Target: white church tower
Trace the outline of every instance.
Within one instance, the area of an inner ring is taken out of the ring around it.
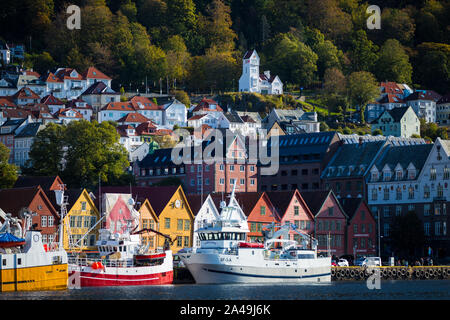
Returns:
[[[243,69],[242,74],[239,80],[239,92],[255,92],[260,93],[259,82],[259,70],[260,58],[255,50],[251,50],[246,52],[243,58]]]
[[[251,50],[246,52],[243,58],[243,69],[242,74],[239,80],[239,92],[251,92],[265,94],[283,94],[283,84],[278,76],[274,76],[270,74],[270,71],[265,71],[261,75],[259,72],[260,62],[260,58],[255,50]]]

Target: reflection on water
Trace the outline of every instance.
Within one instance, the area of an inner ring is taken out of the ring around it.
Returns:
[[[116,300],[318,300],[353,299],[376,300],[406,299],[407,300],[418,299],[422,300],[431,299],[435,300],[450,299],[450,280],[429,280],[425,281],[415,280],[397,280],[395,281],[381,281],[381,289],[368,289],[365,281],[332,282],[328,284],[323,283],[317,284],[273,284],[249,285],[245,284],[213,285],[180,284],[174,285],[97,288],[85,288],[61,291],[27,292],[16,292],[0,293],[0,300],[21,299],[40,300],[44,299],[59,300],[87,300],[91,299]]]

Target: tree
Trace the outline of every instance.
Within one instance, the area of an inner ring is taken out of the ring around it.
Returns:
[[[100,177],[102,183],[112,184],[119,181],[129,181],[129,175],[126,171],[129,165],[126,151],[119,143],[119,136],[114,126],[107,122],[98,123],[84,120],[70,123],[66,126],[57,124],[50,124],[38,133],[31,149],[29,167],[26,173],[32,175],[60,175],[66,183],[72,187],[91,187],[96,186]]]
[[[62,174],[64,165],[63,161],[65,148],[65,137],[66,127],[64,126],[53,123],[49,123],[44,129],[38,132],[31,147],[29,154],[29,158],[23,171],[24,174],[28,174],[41,176],[58,175]]]
[[[414,211],[409,211],[406,215],[394,216],[391,231],[391,246],[396,255],[402,257],[414,257],[421,254],[425,239],[422,221],[418,217]]]
[[[439,137],[444,140],[448,140],[448,135],[446,129],[442,127],[440,127],[435,123],[427,123],[425,119],[421,118],[420,119],[420,133],[421,137],[425,138],[429,138],[430,140],[434,141]]]
[[[178,35],[176,35],[169,38],[166,42],[163,48],[165,50],[167,62],[168,71],[168,75],[170,79],[176,79],[178,83],[182,83],[186,79],[189,67],[191,61],[191,57],[189,53],[182,37]]]
[[[385,8],[381,14],[382,28],[383,29],[381,42],[385,39],[396,39],[403,44],[410,44],[414,38],[415,30],[415,24],[414,19],[410,17],[409,13],[407,9],[397,9]]]
[[[377,55],[378,47],[374,43],[367,38],[367,33],[363,30],[358,30],[353,36],[351,41],[350,52],[349,52],[351,63],[351,69],[354,71],[371,71],[373,66],[378,58],[378,53]]]
[[[41,74],[43,74],[57,66],[57,64],[52,57],[48,52],[45,51],[39,54],[31,54],[25,53],[25,58],[24,65],[28,68],[32,68],[37,72]]]
[[[17,179],[18,175],[17,171],[18,171],[16,166],[8,163],[10,151],[3,143],[0,143],[0,189],[5,188],[11,188],[14,184]]]
[[[425,87],[434,89],[439,92],[447,92],[450,87],[450,44],[425,42],[417,46],[418,53],[414,60],[415,60],[415,68],[414,73],[415,83],[419,83]]]
[[[273,52],[271,52],[272,59],[268,63],[271,69],[272,70],[276,70],[280,77],[283,81],[299,85],[302,87],[311,85],[315,78],[315,73],[317,70],[317,64],[318,56],[311,48],[302,42],[292,34],[282,34],[273,39]]]
[[[378,60],[375,68],[377,77],[379,81],[384,81],[386,80],[401,83],[411,83],[412,71],[412,66],[409,61],[409,57],[400,43],[400,42],[395,39],[388,39],[383,45],[380,50]]]
[[[348,76],[347,87],[349,97],[352,102],[359,107],[360,113],[361,121],[364,122],[364,111],[367,103],[375,99],[379,94],[379,88],[375,78],[370,72],[361,71],[359,72],[354,72]]]
[[[342,72],[338,69],[336,68],[329,68],[325,70],[323,85],[324,90],[326,94],[341,94],[345,93],[346,87],[346,79]]]

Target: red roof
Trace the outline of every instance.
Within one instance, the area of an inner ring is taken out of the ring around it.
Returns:
[[[42,98],[40,102],[47,105],[64,105],[64,102],[63,102],[51,94]]]
[[[87,104],[82,98],[75,98],[77,99],[73,99],[67,102],[66,105],[67,108],[80,109],[88,109],[92,110],[93,109],[91,105]],[[84,103],[86,105],[84,106],[80,106],[75,103],[79,103],[78,102]]]
[[[40,97],[34,91],[27,87],[24,87],[19,90],[13,95],[12,94],[12,98],[17,99],[36,99],[40,100]]]
[[[34,71],[29,70],[25,70],[25,75],[31,76],[35,76],[36,78],[40,78],[40,74]]]
[[[193,112],[200,111],[216,111],[223,112],[223,110],[217,102],[211,99],[203,98],[197,105],[193,110]],[[214,109],[210,106],[215,104],[215,108]]]
[[[112,80],[112,79],[100,71],[96,68],[92,66],[90,66],[82,75],[84,79],[99,79]]]
[[[15,108],[16,106],[16,104],[12,101],[8,98],[10,97],[0,97],[0,107],[6,107]]]
[[[384,103],[397,103],[404,104],[404,101],[401,99],[396,96],[398,95],[392,94],[386,94],[383,98],[379,100],[379,103],[383,104]]]
[[[134,96],[129,100],[132,105],[135,109],[136,111],[141,110],[161,110],[164,108],[161,106],[159,106],[149,99],[146,97],[137,95],[135,96]]]
[[[187,121],[196,120],[203,118],[205,115],[206,117],[206,114],[203,114],[199,115],[195,115],[188,119],[187,120]]]
[[[84,80],[83,76],[77,72],[74,68],[62,68],[58,70],[57,70],[55,74],[56,77],[60,78],[60,80],[68,79],[75,80]],[[76,72],[76,76],[74,77],[70,74],[74,71]]]
[[[27,118],[30,114],[31,116],[31,112],[27,110],[17,108],[15,109],[4,109],[0,111],[3,112],[5,118],[22,119]]]
[[[136,130],[140,135],[145,134],[151,134],[156,131],[156,127],[151,120],[149,120],[140,124],[136,127]]]
[[[68,113],[66,112],[73,111],[75,114],[75,118],[83,118],[83,115],[79,112],[78,111],[71,108],[65,108],[63,109],[59,109],[54,115],[58,117],[68,117],[70,116],[66,115]],[[72,119],[72,116],[71,117]]]
[[[148,122],[149,120],[149,119],[139,113],[135,112],[136,113],[129,113],[123,117],[116,121],[119,122],[132,122],[137,123]]]
[[[47,77],[45,81],[48,82],[63,82],[62,80],[57,77],[51,72],[50,72]]]
[[[383,93],[394,94],[403,94],[403,90],[397,83],[393,82],[381,82],[380,85],[380,87],[384,88],[382,90]]]
[[[135,110],[133,106],[130,102],[126,101],[128,102],[111,102],[109,103],[100,110],[109,110],[128,111],[132,111],[134,112]]]

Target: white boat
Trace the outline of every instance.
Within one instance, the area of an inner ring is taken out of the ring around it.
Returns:
[[[88,258],[84,257],[82,253],[75,255],[69,258],[69,285],[77,287],[121,286],[154,285],[171,284],[173,281],[173,257],[170,249],[170,245],[172,241],[168,236],[150,228],[147,228],[134,232],[139,226],[139,213],[133,208],[134,202],[131,202],[131,211],[133,219],[126,220],[127,224],[119,228],[112,229],[106,228],[99,230],[99,239],[96,244],[99,254],[95,257]],[[152,252],[148,252],[149,245],[142,245],[139,234],[144,232],[152,232],[163,236],[166,240],[163,248],[159,248]],[[120,230],[124,232],[115,232],[111,230]],[[105,219],[106,215],[101,219]],[[100,219],[97,223],[101,223]]]
[[[178,254],[198,284],[239,283],[290,283],[313,282],[331,282],[331,257],[317,257],[317,241],[310,236],[296,229],[294,225],[288,224],[278,226],[274,223],[270,225],[272,230],[266,233],[267,237],[264,243],[252,243],[246,242],[246,236],[249,231],[246,216],[239,213],[233,190],[228,206],[223,203],[220,219],[197,230],[201,246],[180,250]],[[289,230],[293,230],[303,238],[300,244],[293,240],[287,239]]]

